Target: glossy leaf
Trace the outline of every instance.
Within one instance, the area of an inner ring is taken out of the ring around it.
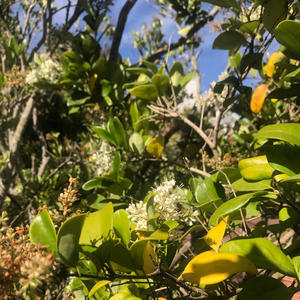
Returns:
[[[139,133],[135,132],[130,136],[129,141],[129,145],[132,150],[139,154],[142,154],[144,150],[145,147],[144,142],[142,137]]]
[[[85,218],[80,237],[79,244],[83,245],[87,245],[92,244],[99,245],[104,238],[105,240],[112,231],[113,227],[113,207],[110,201],[103,209],[96,212],[90,214]]]
[[[146,148],[147,152],[156,157],[157,158],[159,158],[161,155],[164,148],[164,138],[161,136],[153,138],[152,138],[147,144]]]
[[[292,262],[294,266],[294,268],[297,274],[298,278],[299,281],[300,279],[300,256],[297,256],[292,258]]]
[[[260,23],[260,22],[256,20],[254,21],[247,22],[241,25],[239,29],[241,30],[239,31],[245,32],[251,34],[253,33],[256,28],[257,28]]]
[[[278,88],[270,92],[267,97],[273,99],[271,98],[281,99],[292,98],[290,97],[300,96],[300,84],[293,84],[286,88],[287,87],[284,87]]]
[[[296,175],[288,177],[289,178],[283,179],[279,182],[281,183],[296,182],[300,182],[300,174],[296,174]]]
[[[100,138],[107,141],[116,146],[116,144],[115,140],[114,140],[109,132],[103,128],[99,126],[94,126],[93,128],[95,132],[95,135]]]
[[[82,187],[83,189],[83,190],[87,191],[95,188],[99,188],[102,187],[102,183],[103,179],[98,177],[99,178],[95,178],[88,181],[84,183]]]
[[[140,85],[128,90],[129,93],[136,97],[141,99],[153,101],[157,99],[158,95],[158,92],[156,86],[153,84],[147,84],[143,85]]]
[[[208,246],[209,246],[216,251],[218,251],[219,248],[225,233],[226,227],[229,220],[229,217],[227,216],[216,226],[210,229],[204,238],[204,239]]]
[[[38,243],[48,248],[51,252],[56,253],[57,251],[57,244],[56,246],[57,241],[56,232],[51,218],[48,211],[46,210],[42,210],[32,221],[30,226],[29,233],[31,241],[35,243]]]
[[[290,144],[300,146],[300,124],[298,123],[280,123],[282,124],[278,124],[268,125],[260,129],[254,136],[255,139],[272,139],[284,141],[290,143]]]
[[[285,55],[281,52],[276,52],[272,54],[268,60],[268,61],[264,68],[265,70],[265,72],[268,77],[272,77],[274,73],[275,69],[275,63],[281,59]]]
[[[274,145],[270,147],[266,147],[265,150],[269,164],[275,169],[281,172],[290,176],[297,175],[295,174],[300,173],[300,151],[299,147],[294,147],[290,145],[284,144],[280,144],[282,145]]]
[[[127,148],[128,145],[127,140],[127,136],[123,125],[120,121],[118,117],[115,116],[113,119],[113,123],[116,135],[116,140],[118,141],[119,145],[123,146],[123,147]]]
[[[100,280],[102,281],[97,282],[92,288],[89,293],[89,297],[91,297],[100,289],[112,281],[108,280]]]
[[[239,31],[229,30],[231,31],[226,31],[222,33],[214,40],[213,45],[213,49],[217,49],[230,50],[238,48],[243,45],[244,45],[248,42],[247,41],[242,33],[238,32]]]
[[[169,77],[165,75],[161,74],[155,74],[152,78],[152,82],[156,87],[160,95],[165,95],[169,87]]]
[[[253,94],[251,99],[250,106],[251,111],[255,113],[259,113],[263,106],[267,91],[268,85],[266,84],[260,84],[255,90]]]
[[[230,184],[241,178],[240,171],[238,168],[224,167],[226,168],[223,168],[209,178],[215,181],[219,181],[223,184]]]
[[[300,30],[300,22],[295,21],[291,20],[284,20],[275,28],[274,33],[276,40],[281,44],[285,46],[293,53],[300,57],[300,38],[299,34]]]
[[[253,193],[250,193],[241,195],[225,202],[219,207],[218,207],[210,218],[209,223],[210,226],[216,226],[220,218],[229,215],[234,212],[241,208],[245,205],[253,198],[257,196],[263,195],[266,193],[262,192],[257,192]]]
[[[240,178],[240,179],[236,181],[232,184],[232,188],[236,191],[245,192],[255,191],[259,191],[268,189],[272,189],[271,182],[273,180],[269,179],[266,179],[258,181],[252,182],[247,181],[243,178]]]
[[[242,75],[248,67],[250,69],[252,68],[258,70],[260,70],[262,66],[262,59],[263,55],[260,53],[250,53],[248,54],[243,56],[240,63],[239,70],[239,71]]]
[[[293,265],[290,258],[284,254],[281,250],[270,241],[266,239],[262,238],[248,238],[246,239],[242,239],[232,240],[222,245],[219,251],[222,253],[230,253],[240,255],[245,257],[249,259],[254,262],[257,267],[280,272],[287,275],[295,277],[296,275]]]
[[[79,255],[79,241],[82,228],[84,221],[86,217],[86,214],[80,214],[82,215],[77,215],[70,218],[65,221],[61,226],[58,232],[57,239],[57,247],[58,253],[63,263],[74,268],[77,264]]]
[[[269,32],[272,32],[279,22],[285,19],[287,12],[287,1],[285,0],[270,0],[265,3],[264,8],[262,19],[262,22]]]
[[[229,8],[233,7],[238,8],[239,8],[239,6],[235,0],[203,0],[203,2],[207,2],[213,4],[217,6]]]
[[[244,257],[232,254],[224,254],[218,253],[211,251],[207,251],[200,254],[191,260],[186,267],[181,275],[182,278],[191,283],[200,285],[204,285],[215,284],[220,282],[226,279],[233,274],[241,272],[248,272],[256,274],[257,270],[251,261]]]
[[[118,209],[113,215],[113,227],[116,234],[121,240],[124,245],[126,246],[129,244],[130,240],[130,221],[128,215],[128,214],[125,210],[121,209]]]
[[[249,181],[259,181],[271,178],[275,169],[268,164],[263,164],[259,165],[254,165],[251,167],[244,168],[240,170],[240,172],[243,178]]]
[[[243,286],[243,290],[237,295],[237,300],[264,300],[268,299],[277,300],[289,300],[292,298],[293,292],[284,285],[280,280],[270,277],[262,276],[258,276],[260,277],[251,278],[245,282]]]
[[[215,204],[219,204],[222,203],[222,198],[224,198],[225,197],[224,192],[221,185],[218,183],[213,182],[210,178],[205,178],[204,180],[195,178],[193,178],[189,182],[196,200],[199,204],[202,210],[211,212],[215,210]]]

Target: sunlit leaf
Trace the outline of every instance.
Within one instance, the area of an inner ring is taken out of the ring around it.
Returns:
[[[217,226],[216,226],[210,229],[204,238],[204,239],[208,246],[209,246],[216,251],[218,251],[218,250],[223,238],[229,218],[227,215]]]
[[[248,238],[246,239],[231,240],[221,246],[220,253],[230,253],[240,255],[245,257],[251,260],[258,268],[262,268],[274,271],[278,271],[284,274],[289,275],[295,277],[296,273],[290,258],[283,253],[280,249],[270,241],[264,238]]]
[[[159,158],[161,155],[164,148],[164,138],[161,136],[155,138],[152,138],[146,147],[147,152],[156,157],[157,158]]]
[[[104,286],[111,282],[112,281],[106,280],[102,280],[100,281],[93,286],[89,293],[89,297],[91,297],[100,289]]]
[[[207,251],[200,254],[191,260],[186,267],[181,275],[182,278],[191,283],[195,284],[204,285],[215,284],[220,282],[226,279],[233,274],[241,272],[247,272],[251,273],[256,274],[257,272],[256,268],[251,261],[244,257],[232,254],[224,254],[218,253],[211,251]]]
[[[31,241],[35,243],[37,243],[41,244],[46,247],[55,254],[57,250],[56,241],[57,243],[56,232],[53,223],[48,211],[46,210],[42,210],[33,220],[31,223],[29,232]]]

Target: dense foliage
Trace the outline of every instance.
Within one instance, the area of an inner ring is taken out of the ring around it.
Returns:
[[[295,299],[299,291],[300,269],[300,196],[300,129],[299,118],[300,82],[300,4],[292,0],[208,0],[204,1],[162,0],[153,1],[159,12],[153,19],[153,23],[133,32],[135,46],[140,56],[135,64],[119,54],[124,27],[137,0],[126,0],[115,25],[111,22],[110,13],[115,1],[103,0],[56,1],[48,0],[3,0],[0,4],[0,53],[1,57],[0,88],[0,291],[3,299],[222,299]],[[209,26],[219,33],[211,46],[228,52],[228,66],[207,91],[200,91],[201,75],[198,68],[204,26]],[[177,41],[169,42],[162,30],[162,21],[166,16],[174,21],[178,27]],[[56,14],[63,14],[64,20],[56,24]]]

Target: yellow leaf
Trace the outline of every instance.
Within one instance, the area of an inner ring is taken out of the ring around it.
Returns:
[[[228,224],[229,217],[227,216],[216,226],[210,229],[204,239],[208,246],[209,246],[216,251],[218,251],[218,249],[222,241],[223,237],[225,233],[227,222]]]
[[[283,53],[279,52],[274,52],[270,57],[267,63],[264,68],[265,70],[265,72],[268,77],[272,77],[274,73],[275,69],[275,63],[277,62],[284,56]]]
[[[264,103],[264,102],[266,95],[268,85],[266,84],[260,84],[255,90],[253,94],[251,99],[250,106],[251,111],[255,113],[259,113]]]
[[[107,284],[111,282],[112,281],[106,280],[102,280],[98,282],[97,282],[90,291],[89,293],[89,297],[91,297],[101,288]]]
[[[275,98],[271,98],[271,102],[274,103],[275,103],[279,100]]]
[[[256,268],[253,263],[244,257],[233,254],[217,253],[213,251],[207,251],[200,254],[191,260],[186,267],[180,277],[191,283],[200,285],[204,285],[215,284],[220,282],[226,279],[233,274],[241,272],[247,272],[256,274],[257,272]]]
[[[164,138],[161,136],[160,136],[156,138],[152,138],[148,144],[147,144],[146,148],[147,152],[156,157],[157,158],[159,158],[161,155],[164,148]]]
[[[155,263],[157,262],[157,258],[156,253],[155,253],[150,241],[148,241],[144,251],[143,258],[143,272],[144,270],[145,274],[149,274],[153,272],[154,272],[155,268],[154,262]]]

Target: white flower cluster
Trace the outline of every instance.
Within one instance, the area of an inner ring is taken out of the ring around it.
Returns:
[[[210,85],[210,89],[204,92],[204,94],[200,96],[200,103],[196,103],[198,104],[198,106],[205,104],[206,106],[215,105],[213,104],[223,103],[223,102],[226,98],[228,94],[228,86],[225,85],[223,89],[222,93],[219,94],[214,92],[213,90],[216,84],[216,82],[212,82]],[[218,82],[223,80],[227,78],[228,77],[228,73],[227,72],[223,72],[218,78]]]
[[[148,218],[147,211],[146,203],[142,202],[144,201],[139,201],[138,203],[134,204],[134,203],[129,205],[129,207],[125,210],[128,212],[131,223],[135,224],[137,230],[147,230],[147,222]]]
[[[107,173],[111,170],[113,160],[115,153],[115,149],[111,146],[106,141],[102,141],[99,150],[94,153],[91,157],[91,160],[94,164],[96,168],[96,174],[97,176],[101,176]]]
[[[193,211],[191,206],[186,207],[182,207],[185,200],[185,196],[184,193],[180,188],[176,186],[174,180],[169,180],[171,181],[166,181],[155,189],[154,190],[154,196],[153,200],[154,204],[154,211],[159,214],[158,221],[162,223],[167,220],[173,220],[179,223],[184,223],[190,226],[197,221],[196,218],[198,215],[198,211]],[[130,221],[135,224],[137,230],[147,229],[147,221],[148,217],[146,209],[146,204],[141,201],[136,204],[130,204],[127,210],[129,214]]]
[[[35,67],[37,68],[32,69],[30,73],[26,76],[26,83],[29,84],[33,84],[41,80],[45,80],[52,83],[56,83],[59,77],[59,74],[62,70],[58,62],[53,61],[53,60],[49,58],[47,59],[41,59],[40,64]]]

